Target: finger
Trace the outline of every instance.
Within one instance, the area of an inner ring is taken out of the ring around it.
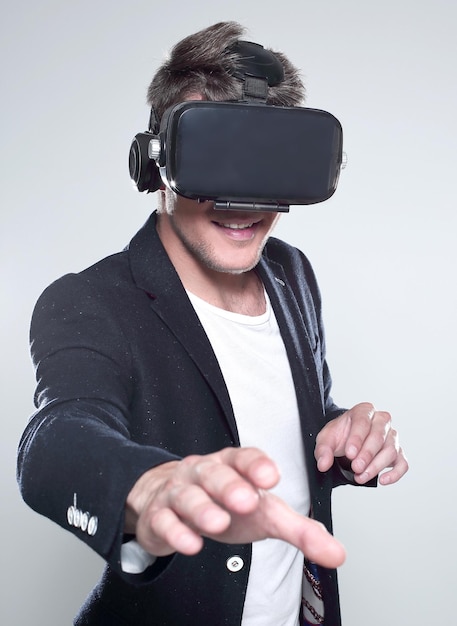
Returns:
[[[248,513],[255,509],[258,503],[258,491],[250,482],[229,465],[216,461],[211,457],[200,457],[199,461],[192,464],[189,470],[189,478],[190,482],[199,486],[213,500],[229,510],[239,513]]]
[[[328,568],[335,568],[341,565],[345,559],[345,550],[341,543],[331,535],[321,523],[298,514],[289,507],[277,499],[274,505],[270,507],[269,518],[274,515],[270,532],[270,536],[290,543],[300,549],[309,560]]]
[[[347,411],[329,422],[318,434],[316,439],[315,456],[320,471],[326,471],[332,466],[335,457],[344,456],[344,447],[351,428],[351,422],[350,411]]]
[[[270,489],[278,483],[280,478],[279,470],[273,460],[266,455],[263,451],[253,447],[245,448],[226,448],[220,452],[223,461],[234,468],[239,473],[249,480],[251,484],[260,489]]]
[[[170,509],[162,507],[149,516],[141,516],[138,522],[136,536],[138,542],[146,551],[155,556],[163,556],[177,552],[187,555],[192,555],[197,553],[203,548],[203,539],[195,532],[180,520],[176,514]]]
[[[355,459],[359,454],[367,438],[371,432],[373,426],[372,421],[376,412],[372,404],[366,403],[362,403],[357,405],[350,410],[350,425],[344,449],[344,455],[351,460]]]
[[[391,470],[387,471],[381,475],[379,480],[382,485],[392,484],[398,481],[409,469],[409,465],[407,460],[401,448],[396,462]]]
[[[168,495],[169,506],[183,522],[190,526],[200,534],[204,533],[209,534],[217,534],[226,530],[230,524],[231,519],[230,514],[213,501],[206,491],[195,485],[180,485],[171,490]]]
[[[397,451],[392,447],[387,447],[376,455],[372,462],[367,465],[363,472],[357,472],[353,469],[356,465],[353,461],[351,467],[354,472],[354,478],[357,483],[364,484],[376,476],[378,476],[384,469],[393,467],[393,466],[397,457]],[[361,466],[365,466],[365,463],[362,463]]]
[[[391,416],[388,412],[375,411],[371,419],[363,419],[359,422],[354,424],[354,431],[351,430],[346,447],[346,455],[352,462],[352,469],[357,474],[361,474],[368,466],[376,456],[385,446],[389,434],[393,440],[397,436],[396,432],[391,429]],[[357,448],[357,453],[353,454],[355,448]]]
[[[315,456],[317,463],[318,470],[322,472],[328,471],[332,466],[334,462],[334,451],[332,447],[326,444],[317,444],[315,450]]]
[[[302,528],[301,549],[305,556],[311,561],[327,568],[336,568],[343,564],[346,557],[346,553],[342,544],[330,534],[322,524],[310,519],[305,519],[307,528]]]
[[[374,457],[363,472],[355,473],[356,481],[362,484],[381,473],[389,467],[390,471],[385,473],[384,477],[381,481],[381,484],[387,484],[390,482],[396,482],[405,474],[408,469],[408,464],[403,452],[399,447],[397,432],[392,429],[387,436],[383,448]],[[352,464],[353,471],[357,464],[355,460]]]

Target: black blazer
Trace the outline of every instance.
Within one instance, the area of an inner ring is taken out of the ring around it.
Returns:
[[[226,386],[213,350],[180,281],[156,233],[154,214],[124,250],[79,273],[65,276],[51,285],[38,300],[31,325],[31,349],[37,375],[36,405],[38,409],[24,432],[19,451],[18,474],[23,497],[32,508],[74,533],[105,558],[108,564],[102,578],[76,620],[75,624],[144,626],[151,625],[240,624],[251,556],[251,545],[227,545],[207,540],[201,553],[192,557],[177,555],[160,559],[142,575],[127,575],[120,570],[120,547],[123,540],[124,506],[127,494],[141,473],[158,464],[194,453],[203,454],[239,444],[237,428]],[[342,412],[330,399],[330,376],[326,365],[319,292],[310,264],[299,251],[271,237],[257,269],[269,295],[283,337],[295,383],[309,475],[313,515],[331,530],[330,489],[349,480],[336,466],[323,475],[317,471],[313,453],[316,436],[326,422]],[[326,626],[340,625],[336,572],[320,569],[326,608]],[[244,567],[233,573],[225,564],[234,554],[243,559]]]

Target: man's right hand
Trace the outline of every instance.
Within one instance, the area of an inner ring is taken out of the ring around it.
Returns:
[[[295,546],[302,551],[309,560],[326,567],[337,567],[343,563],[345,556],[344,548],[321,524],[295,512],[283,501],[269,491],[281,478],[274,462],[260,450],[253,448],[227,448],[218,452],[201,456],[193,455],[178,461],[172,461],[153,468],[141,476],[128,495],[126,507],[126,532],[135,534],[138,542],[149,553],[156,556],[162,556],[177,552],[188,555],[197,554],[203,548],[203,536],[225,543],[248,543],[268,538],[281,539]]]

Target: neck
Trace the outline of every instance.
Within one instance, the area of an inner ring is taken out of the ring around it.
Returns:
[[[263,314],[266,309],[266,304],[264,294],[263,284],[255,271],[252,270],[241,275],[235,275],[220,273],[217,282],[211,281],[208,283],[199,281],[191,283],[192,285],[183,284],[190,292],[217,307],[233,312],[251,316],[257,316]]]
[[[157,224],[157,231],[170,259],[176,270],[185,289],[214,306],[233,312],[253,316],[260,315],[266,311],[266,305],[262,282],[254,269],[239,272],[219,271],[207,266],[189,253],[185,246],[178,245],[175,237],[171,237],[172,245],[170,245],[170,231],[168,221],[164,216],[160,215]]]

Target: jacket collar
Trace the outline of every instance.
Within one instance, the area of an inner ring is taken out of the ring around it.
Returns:
[[[295,386],[300,416],[312,442],[322,426],[320,418],[324,414],[322,389],[317,371],[313,350],[315,342],[314,335],[317,331],[307,323],[307,311],[302,311],[282,265],[268,257],[265,250],[257,269],[271,301],[285,346]]]

